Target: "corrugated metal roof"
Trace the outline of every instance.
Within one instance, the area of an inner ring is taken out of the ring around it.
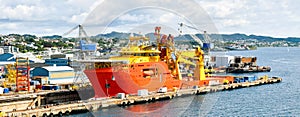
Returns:
[[[4,53],[4,54],[0,54],[0,61],[16,61],[13,59],[14,55],[10,53]],[[13,60],[12,59],[13,59]]]
[[[47,66],[45,67],[41,67],[43,68],[49,71],[49,72],[52,71],[71,71],[69,70],[73,71],[74,69],[68,66]]]

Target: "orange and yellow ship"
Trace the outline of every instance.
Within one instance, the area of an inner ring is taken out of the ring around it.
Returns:
[[[198,86],[208,85],[210,81],[225,82],[232,82],[234,77],[228,76],[222,76],[206,77],[204,71],[204,53],[199,47],[195,49],[196,66],[193,79],[183,79],[181,75],[179,66],[180,54],[179,52],[176,53],[174,45],[174,37],[171,35],[160,35],[160,27],[156,27],[155,30],[156,41],[156,45],[151,45],[149,38],[142,36],[130,36],[128,46],[123,48],[120,52],[119,56],[112,57],[107,60],[85,60],[81,61],[89,64],[84,72],[89,79],[94,89],[95,93],[95,97],[101,97],[114,96],[118,93],[132,94],[136,94],[140,89],[146,89],[149,91],[156,91],[162,87],[167,87],[168,90],[172,90],[175,88],[185,88],[189,87]]]

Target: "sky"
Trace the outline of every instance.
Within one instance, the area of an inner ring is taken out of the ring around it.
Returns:
[[[183,28],[183,32],[192,33],[207,30],[208,32],[226,34],[239,33],[260,35],[278,37],[300,37],[300,6],[299,8],[300,1],[294,0],[144,0],[140,2],[142,0],[0,0],[0,34],[9,34],[13,33],[24,34],[34,34],[39,36],[52,35],[56,34],[61,35],[79,24],[86,25],[88,34],[93,35],[115,31],[128,32],[132,31],[137,32],[148,32],[153,30],[153,25],[162,25],[171,32],[178,32],[178,23],[183,22],[189,26],[197,27],[198,31],[188,28]],[[93,27],[102,27],[100,28],[91,28]]]

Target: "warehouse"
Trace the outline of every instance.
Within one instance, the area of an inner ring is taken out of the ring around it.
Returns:
[[[35,80],[39,81],[42,85],[47,84],[72,84],[75,74],[74,69],[68,66],[48,66],[44,67],[38,67],[34,68],[30,71],[31,77],[34,81]]]
[[[58,58],[54,58],[52,59],[45,59],[45,64],[52,66],[55,64],[57,66],[68,66],[69,64],[69,60],[67,59]]]

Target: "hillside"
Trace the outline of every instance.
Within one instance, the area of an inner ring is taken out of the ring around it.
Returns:
[[[252,35],[249,35],[237,33],[235,34],[209,34],[210,38],[214,40],[232,41],[241,40],[246,40],[255,39],[260,42],[267,42],[284,41],[297,43],[300,42],[300,38],[296,37],[281,38],[277,38],[268,36]],[[105,34],[99,34],[92,37],[101,38],[121,38],[119,39],[128,38],[130,34],[131,33],[126,33],[118,32],[113,31],[113,32]],[[194,40],[188,35],[184,35],[180,36],[176,36],[175,39],[175,40],[179,41],[180,40],[186,40],[184,41]],[[149,33],[145,35],[149,37],[150,37],[151,40],[154,40],[155,38],[154,33]],[[197,37],[201,39],[203,38],[203,35],[201,34],[196,34]],[[135,33],[134,33],[134,35],[139,35]]]

